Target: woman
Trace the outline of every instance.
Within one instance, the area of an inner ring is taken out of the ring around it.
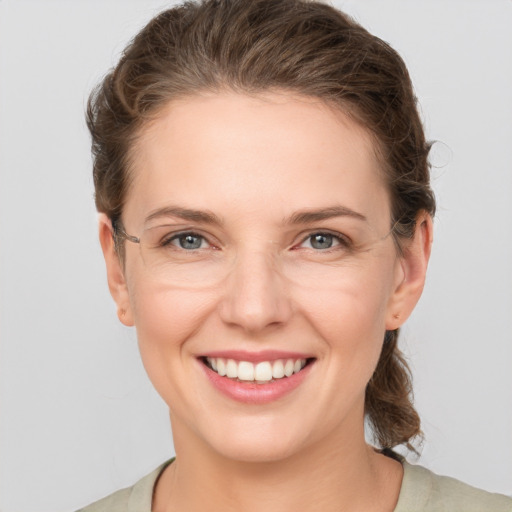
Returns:
[[[402,60],[390,47],[329,6],[313,2],[251,0],[192,3],[162,13],[144,28],[90,99],[88,119],[93,141],[96,202],[100,215],[100,239],[106,261],[109,286],[123,324],[136,326],[142,359],[150,379],[168,405],[177,457],[129,489],[123,490],[84,510],[397,510],[511,510],[512,501],[504,496],[492,495],[410,465],[390,450],[397,445],[408,445],[421,434],[419,418],[411,402],[408,369],[397,347],[398,329],[409,316],[421,295],[430,252],[435,201],[429,184],[428,151],[408,74]],[[365,418],[371,427],[375,447],[365,441]]]

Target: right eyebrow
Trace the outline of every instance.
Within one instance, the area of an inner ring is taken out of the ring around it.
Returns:
[[[220,218],[210,211],[206,211],[191,209],[175,206],[167,206],[153,211],[146,217],[145,221],[146,223],[157,218],[164,217],[176,217],[185,220],[212,225],[221,226],[223,223]]]

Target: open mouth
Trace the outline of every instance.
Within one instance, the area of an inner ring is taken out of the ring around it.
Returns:
[[[208,368],[222,377],[226,377],[241,382],[249,382],[261,384],[265,384],[290,377],[299,372],[314,361],[314,358],[302,359],[278,359],[271,361],[262,361],[255,363],[218,357],[204,357],[200,359]]]

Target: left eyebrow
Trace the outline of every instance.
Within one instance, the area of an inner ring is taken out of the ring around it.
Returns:
[[[362,214],[344,206],[334,206],[325,208],[308,210],[298,211],[285,220],[285,224],[306,224],[324,220],[336,217],[349,217],[366,222],[367,222],[367,218]]]

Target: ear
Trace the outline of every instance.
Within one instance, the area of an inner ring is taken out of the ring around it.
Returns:
[[[398,263],[400,267],[398,270],[396,287],[388,304],[386,320],[386,330],[394,330],[398,328],[407,320],[417,303],[423,291],[428,263],[430,256],[433,237],[433,225],[431,216],[423,211],[417,218],[413,240],[405,241]]]
[[[99,215],[99,237],[106,265],[107,277],[109,289],[112,296],[117,305],[117,312],[119,320],[126,326],[132,326],[134,325],[129,296],[123,265],[115,248],[111,220],[103,213]]]

